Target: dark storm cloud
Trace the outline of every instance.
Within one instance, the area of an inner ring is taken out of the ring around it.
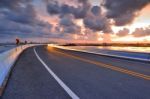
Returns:
[[[71,15],[67,15],[65,16],[61,19],[59,24],[61,28],[62,27],[63,27],[63,31],[61,32],[66,33],[80,33],[81,31],[81,27],[77,25],[73,22],[74,18],[75,17]]]
[[[27,26],[23,25],[17,24],[13,22],[7,21],[1,21],[0,26],[0,32],[8,31],[6,32],[11,31],[12,32],[13,30],[14,33],[18,31],[27,33],[31,33],[32,32],[32,28],[31,27],[26,25]],[[7,23],[6,24],[6,22],[7,22]]]
[[[81,6],[77,8],[74,9],[72,14],[76,17],[74,18],[82,18],[86,17],[87,14],[89,9],[91,9],[89,7],[91,6],[86,5],[85,6]]]
[[[88,0],[78,0],[78,3],[82,4],[77,7],[72,6],[67,4],[59,4],[57,0],[53,0],[52,2],[51,0],[47,6],[47,9],[51,16],[52,15],[59,15],[60,19],[59,26],[63,28],[63,32],[62,30],[61,33],[80,33],[81,31],[81,27],[75,24],[74,21],[76,19],[80,19],[78,18],[82,19],[86,17],[86,15],[88,12],[91,6],[88,2]]]
[[[100,18],[94,19],[91,17],[86,17],[84,20],[84,22],[85,26],[93,30],[97,31],[101,31],[106,29],[107,27],[106,21],[105,18]]]
[[[35,8],[31,1],[34,1],[32,0],[13,0],[11,3],[9,1],[11,0],[2,0],[1,4],[5,5],[4,4],[6,3],[8,5],[3,6],[3,8],[7,8],[7,10],[5,9],[0,9],[0,13],[1,17],[0,15],[1,18],[3,17],[5,20],[10,21],[11,24],[13,22],[11,21],[16,22],[16,24],[20,23],[20,25],[30,25],[39,26],[44,28],[45,27],[49,26],[50,29],[52,25],[37,18],[37,11],[36,13]],[[7,6],[15,6],[16,4],[17,8],[18,9],[13,10],[15,9],[10,9],[12,8]],[[9,3],[7,3],[8,1]],[[2,20],[4,19],[2,19],[0,19]],[[30,26],[32,27],[34,26]]]
[[[111,32],[111,29],[109,25],[110,25],[108,19],[103,15],[101,15],[101,7],[99,6],[93,6],[87,1],[89,0],[78,0],[78,2],[79,6],[75,7],[67,4],[61,3],[60,5],[57,0],[53,0],[52,2],[51,0],[47,6],[47,9],[50,14],[52,15],[55,14],[53,15],[58,15],[61,17],[59,18],[65,17],[65,16],[70,14],[74,16],[75,19],[83,19],[84,21],[84,25],[88,28],[92,29],[94,31],[103,31],[109,33],[107,32]],[[71,25],[73,26],[72,23],[68,20],[69,21],[62,19],[60,23],[62,24],[62,22],[65,24],[69,25],[67,26]],[[71,29],[69,28],[68,30],[75,30],[77,29],[74,27],[74,28],[72,27]],[[75,26],[77,25],[73,25]]]
[[[76,18],[85,18],[92,6],[91,5],[88,0],[79,0],[77,1],[83,5],[81,5],[79,6],[73,10],[73,14],[75,17]]]
[[[122,37],[127,36],[129,33],[130,32],[129,29],[125,28],[122,30],[118,31],[117,36]]]
[[[130,24],[138,14],[138,10],[139,11],[148,4],[150,4],[150,0],[103,0],[103,6],[108,10],[107,12],[107,16],[108,18],[112,18],[114,19],[116,23],[115,24],[119,26],[124,26],[122,25]]]
[[[64,16],[60,21],[60,25],[68,27],[66,26],[69,26],[74,25],[73,20],[73,16],[71,15],[66,15],[68,16]]]
[[[101,8],[98,6],[93,6],[91,10],[92,13],[97,16],[98,14],[99,16],[101,12]]]
[[[57,1],[53,2],[52,2],[47,5],[47,9],[49,13],[53,15],[54,14],[59,14],[61,11],[61,7],[58,3]]]
[[[20,6],[26,3],[29,3],[33,0],[1,0],[0,3],[0,8],[4,8],[13,10],[17,10]]]
[[[103,7],[107,8],[107,11],[106,16],[103,12],[101,8],[103,6],[92,6],[92,4],[90,4],[88,0],[66,0],[69,2],[63,2],[59,0],[40,0],[40,2],[47,1],[46,3],[43,3],[42,7],[44,8],[43,5],[45,4],[46,8],[47,12],[51,15],[57,15],[59,22],[57,23],[57,27],[53,25],[43,21],[38,18],[38,15],[43,17],[45,15],[41,15],[41,10],[44,10],[39,7],[40,4],[38,4],[37,0],[0,0],[0,35],[6,36],[15,35],[13,36],[30,37],[62,37],[66,35],[79,34],[81,33],[81,27],[77,25],[75,21],[78,19],[82,19],[85,26],[87,30],[89,30],[93,32],[100,31],[106,33],[110,33],[112,32],[111,28],[110,19],[114,19],[116,23],[114,24],[120,26],[121,26],[132,22],[137,14],[137,12],[150,2],[149,0],[104,0]],[[146,29],[138,29],[132,34],[137,37],[142,36],[149,35],[149,30],[148,28]],[[125,30],[119,31],[118,36],[124,36],[127,34],[128,30],[124,29]],[[56,34],[52,33],[50,32],[56,32]]]
[[[84,4],[88,2],[88,0],[79,0],[77,1]]]
[[[102,32],[106,33],[104,32],[109,33],[112,31],[110,27],[109,20],[103,15],[102,15],[101,11],[101,7],[99,6],[93,6],[90,11],[83,20],[84,24],[87,28],[89,28],[94,31],[104,31]]]
[[[25,37],[41,37],[46,36],[47,38],[49,34],[50,37],[50,33],[51,31],[52,25],[37,18],[37,14],[35,10],[34,6],[31,1],[33,0],[1,0],[0,3],[0,33],[4,35],[3,36],[9,37],[8,35],[14,36]]]
[[[67,4],[59,4],[57,0],[52,0],[54,1],[49,1],[48,5],[47,6],[47,11],[52,15],[57,15],[57,14],[61,16],[61,17],[65,15],[66,14],[73,14],[75,18],[84,18],[86,15],[91,5],[89,4],[87,0],[79,0],[79,3],[83,4],[77,7],[72,6]]]
[[[0,13],[4,15],[3,16],[7,19],[11,21],[17,22],[23,24],[33,24],[37,21],[36,17],[36,13],[33,5],[31,1],[33,0],[1,0],[0,3]]]
[[[139,28],[135,29],[135,31],[131,34],[135,37],[139,37],[150,36],[150,26],[144,29],[145,28]]]
[[[71,26],[64,28],[64,33],[70,33],[79,34],[81,31],[80,32],[81,28],[80,27],[75,25],[76,26]]]
[[[138,14],[139,11],[148,4],[150,3],[150,0],[103,0],[102,6],[106,8],[107,9],[106,16],[101,10],[101,6],[93,6],[87,1],[89,0],[77,0],[78,2],[77,7],[68,4],[62,3],[61,3],[57,0],[50,0],[47,6],[47,9],[50,14],[59,15],[60,17],[61,18],[68,14],[72,14],[76,19],[81,18],[79,19],[83,19],[84,25],[88,28],[93,30],[94,31],[112,32],[111,27],[110,20],[108,19],[114,19],[115,23],[115,25],[120,26],[124,26],[124,25],[132,23],[134,19]],[[71,0],[70,2],[72,2]]]
[[[5,19],[0,18],[1,22],[0,23],[0,34],[2,34],[6,36],[7,37],[9,35],[23,37],[34,37],[34,36],[38,37],[38,36],[42,37],[43,35],[50,34],[50,32],[52,25],[48,23],[41,21],[42,22],[36,25],[30,26],[32,25],[24,24],[16,23],[16,22]]]
[[[28,5],[25,6],[27,7],[19,7],[21,8],[16,11],[12,11],[8,10],[10,11],[5,11],[4,13],[7,19],[11,20],[12,21],[18,22],[24,24],[33,24],[36,20],[36,13],[32,5],[28,4]]]

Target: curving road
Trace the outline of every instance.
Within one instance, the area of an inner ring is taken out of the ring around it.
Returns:
[[[109,57],[91,54],[80,52],[71,51],[59,49],[52,47],[42,46],[38,46],[40,47],[30,48],[23,52],[23,53],[18,60],[15,65],[10,76],[8,83],[1,99],[68,99],[72,98],[77,99],[135,99],[150,99],[150,63],[144,63],[140,62]]]

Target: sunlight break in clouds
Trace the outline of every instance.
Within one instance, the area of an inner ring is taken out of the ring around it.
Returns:
[[[150,41],[149,35],[150,33],[149,29],[150,27],[150,14],[149,16],[150,8],[150,1],[148,0],[90,0],[34,0],[12,0],[14,1],[8,0],[2,0],[0,3],[0,36],[1,40],[6,39],[13,41],[16,37],[23,39],[32,39],[37,40],[42,39],[42,41],[49,41],[53,40],[60,41],[64,40],[71,42],[71,41],[84,42],[117,42],[126,42],[127,40],[130,42],[146,42]]]

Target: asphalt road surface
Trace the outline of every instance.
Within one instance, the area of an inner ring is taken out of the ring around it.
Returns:
[[[23,53],[18,60],[15,65],[10,76],[9,80],[3,95],[1,99],[72,99],[70,98],[79,99],[136,99],[150,99],[150,63],[144,63],[136,61],[127,60],[97,55],[79,52],[63,50],[51,47],[43,46],[38,46],[40,47],[30,48],[23,52]]]

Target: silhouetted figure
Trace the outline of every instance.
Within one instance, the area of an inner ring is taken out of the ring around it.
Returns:
[[[17,37],[16,41],[16,45],[19,45],[20,41]]]

